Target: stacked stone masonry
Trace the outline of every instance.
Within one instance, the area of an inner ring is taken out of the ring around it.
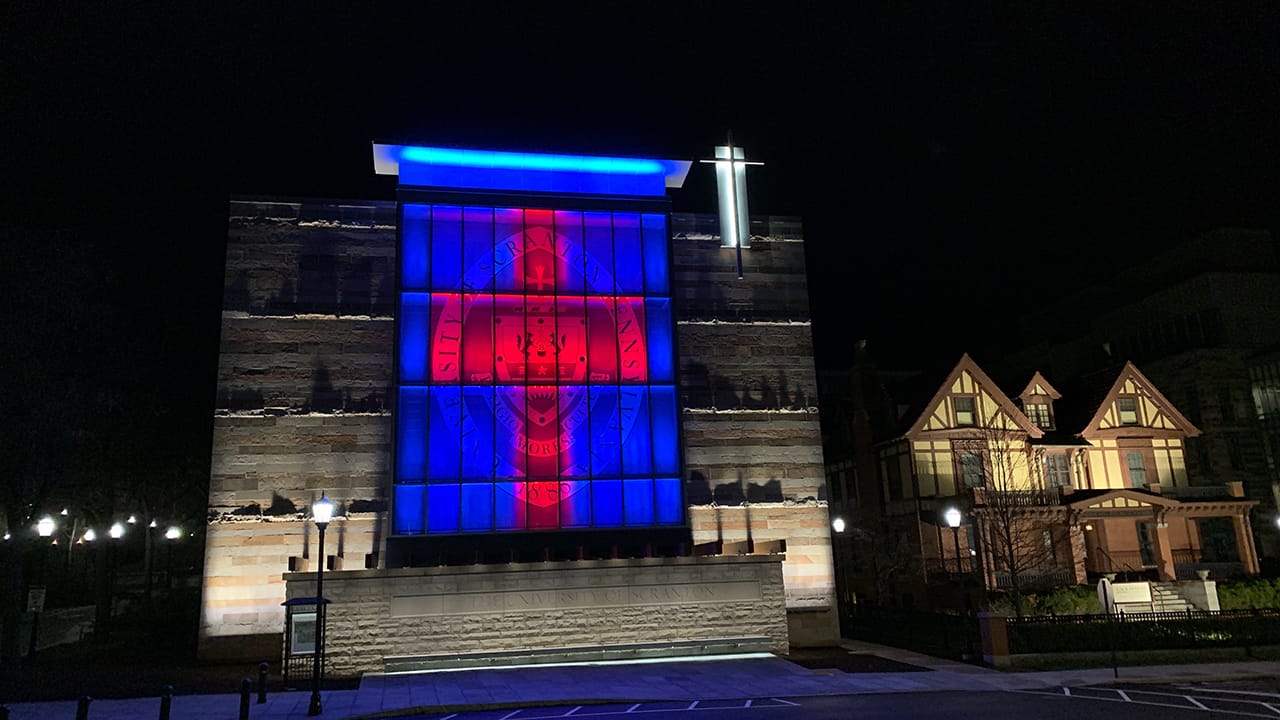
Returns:
[[[218,656],[248,636],[279,638],[283,630],[284,575],[291,567],[314,569],[315,529],[302,519],[309,504],[324,491],[347,514],[342,535],[326,536],[326,554],[339,556],[338,567],[363,569],[366,557],[382,557],[391,448],[394,314],[395,203],[332,203],[241,200],[231,203],[210,487],[210,515],[200,636],[202,656]],[[737,278],[736,253],[705,232],[709,216],[673,215],[675,291],[683,407],[683,449],[693,541],[786,539],[784,604],[809,627],[820,608],[828,608],[833,587],[816,390],[799,222],[779,217],[753,223],[753,233],[779,228],[779,237],[757,236],[743,252],[743,279]],[[835,642],[834,612],[826,611],[815,630],[798,631],[793,616],[791,642]]]

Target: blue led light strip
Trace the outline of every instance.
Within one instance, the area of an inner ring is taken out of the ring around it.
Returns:
[[[595,174],[659,174],[665,177],[667,169],[662,162],[649,159],[512,152],[451,149],[426,147],[404,147],[400,155],[401,162],[412,162],[463,167],[520,170],[584,172]]]
[[[681,187],[689,169],[691,161],[501,151],[374,144],[375,171],[379,174],[399,175],[401,185],[448,188],[632,196],[664,196],[668,187]]]

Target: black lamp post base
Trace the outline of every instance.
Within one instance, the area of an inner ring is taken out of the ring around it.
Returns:
[[[314,692],[311,696],[307,714],[309,716],[313,716],[320,715],[322,711],[320,694]]]

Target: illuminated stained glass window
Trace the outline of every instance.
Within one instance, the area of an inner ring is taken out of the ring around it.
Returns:
[[[679,461],[674,339],[668,271],[668,236],[665,214],[630,212],[586,212],[405,203],[402,207],[395,456],[394,531],[396,535],[664,526],[684,522]]]

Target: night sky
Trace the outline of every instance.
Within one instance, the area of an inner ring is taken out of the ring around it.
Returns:
[[[1003,322],[993,318],[1106,276],[1107,262],[1133,262],[1151,249],[1224,224],[1280,229],[1280,14],[1273,3],[854,3],[833,14],[804,3],[775,3],[769,13],[721,3],[557,5],[562,9],[476,3],[455,12],[436,2],[404,14],[396,4],[226,4],[202,17],[179,3],[10,3],[0,24],[0,142],[7,170],[1,177],[6,270],[35,282],[61,283],[58,300],[68,306],[110,305],[116,320],[87,346],[68,338],[81,331],[48,309],[5,319],[24,326],[23,347],[4,356],[43,366],[51,353],[76,356],[51,365],[63,373],[92,368],[173,405],[178,422],[206,435],[214,393],[227,202],[232,195],[393,200],[395,179],[372,174],[372,141],[698,159],[729,134],[764,166],[750,171],[752,214],[798,215],[804,218],[819,367],[839,367],[852,341],[867,337],[881,358],[908,362],[924,353],[954,356],[995,346]],[[714,211],[713,171],[696,164],[685,188],[671,196],[676,211]],[[922,310],[959,321],[963,333],[930,321],[942,344],[912,326]],[[83,258],[67,271],[68,247]]]

